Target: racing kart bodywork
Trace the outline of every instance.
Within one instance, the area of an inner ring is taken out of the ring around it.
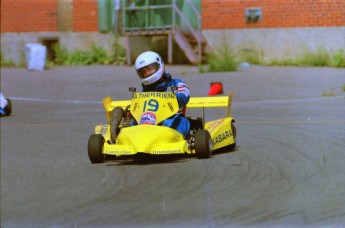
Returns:
[[[88,144],[88,154],[92,163],[102,163],[108,155],[119,157],[128,157],[133,158],[137,155],[195,155],[199,158],[209,158],[214,150],[225,148],[230,151],[236,148],[236,129],[234,125],[235,120],[230,116],[231,104],[231,94],[228,96],[190,98],[187,108],[202,108],[203,112],[203,117],[187,117],[191,125],[190,134],[185,140],[182,134],[172,128],[160,125],[162,121],[170,117],[178,112],[179,108],[176,96],[173,92],[133,92],[132,100],[128,100],[114,101],[109,97],[103,99],[103,103],[106,113],[108,124],[95,126],[94,134],[90,136]],[[211,108],[214,107],[227,107],[226,117],[204,123],[204,108]],[[122,107],[125,111],[120,124],[117,129],[117,135],[116,139],[112,139],[111,130],[112,111],[117,107]],[[138,124],[136,125],[130,124],[132,117]]]

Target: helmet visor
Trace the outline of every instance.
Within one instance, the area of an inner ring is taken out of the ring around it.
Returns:
[[[157,63],[152,63],[148,65],[141,68],[137,70],[137,73],[141,79],[147,78],[148,77],[152,75],[158,71],[159,69],[159,64]]]

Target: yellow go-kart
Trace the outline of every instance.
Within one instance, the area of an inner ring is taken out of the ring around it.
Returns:
[[[209,158],[213,151],[223,148],[229,151],[235,150],[236,145],[236,129],[234,125],[235,120],[230,116],[231,104],[231,93],[227,96],[207,97],[195,97],[190,98],[187,108],[202,108],[203,117],[186,117],[190,122],[191,127],[189,136],[185,139],[182,134],[172,128],[161,125],[162,121],[177,113],[179,109],[177,99],[173,92],[136,92],[133,90],[132,100],[128,100],[114,101],[109,97],[103,99],[103,103],[107,116],[108,124],[95,126],[95,133],[91,135],[88,142],[88,154],[89,158],[92,163],[102,163],[109,157],[134,158],[141,157],[144,155],[159,156],[168,155],[193,155],[199,158]],[[223,118],[204,123],[204,108],[211,108],[214,107],[227,107],[226,116]],[[134,119],[138,125],[130,124]],[[119,108],[126,111],[116,112]]]

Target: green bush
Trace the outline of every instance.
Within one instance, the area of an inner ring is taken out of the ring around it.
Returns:
[[[333,58],[333,62],[335,67],[345,67],[345,53],[343,49],[339,49],[338,51],[334,53]]]
[[[55,64],[60,65],[98,65],[107,64],[110,62],[110,58],[107,55],[105,50],[101,47],[97,47],[93,44],[90,51],[78,50],[76,50],[70,53],[68,53],[66,48],[61,48],[57,45],[54,46],[55,55],[55,59],[53,61]]]
[[[332,59],[330,55],[325,49],[326,48],[319,47],[316,52],[311,52],[313,51],[306,50],[304,55],[297,61],[299,64],[309,66],[331,66],[332,64]]]
[[[333,88],[328,92],[322,93],[322,96],[326,97],[330,97],[335,96],[335,93]]]
[[[118,37],[116,37],[115,40],[114,44],[112,45],[112,49],[113,53],[111,57],[111,63],[118,65],[122,65],[125,64],[126,60],[126,50],[118,41]]]
[[[1,51],[0,54],[1,67],[15,67],[16,65],[13,60],[9,59],[11,60],[9,60],[3,57],[3,55]]]
[[[55,57],[52,64],[60,65],[64,65],[65,61],[68,57],[68,52],[66,48],[65,47],[61,47],[57,44],[56,43],[53,47],[53,52],[54,50]]]
[[[293,66],[319,66],[340,67],[345,67],[345,54],[344,50],[340,49],[333,54],[333,56],[326,50],[324,48],[320,47],[316,51],[312,52],[314,51],[306,50],[305,52],[302,56],[298,57],[295,59],[274,59],[269,61],[268,65]]]
[[[208,68],[208,72],[219,72],[232,71],[236,71],[237,69],[238,62],[237,62],[234,54],[231,47],[228,45],[224,37],[221,45],[220,48],[213,53],[207,57],[207,62],[209,66]]]
[[[102,47],[98,47],[93,43],[89,51],[81,50],[76,50],[70,53],[69,54],[65,47],[61,47],[58,45],[54,45],[53,49],[55,53],[55,58],[51,64],[54,65],[100,65],[115,64],[119,65],[125,63],[126,55],[125,49],[120,45],[116,39],[114,43],[112,48],[113,50],[111,55],[107,55],[106,50]]]
[[[208,55],[206,62],[208,64],[208,68],[209,69],[205,70],[203,66],[199,64],[199,73],[203,73],[204,71],[213,72],[236,71],[238,67],[238,63],[243,61],[252,64],[270,65],[287,66],[320,66],[341,67],[345,67],[345,51],[341,48],[332,55],[324,48],[320,46],[316,51],[305,50],[304,54],[293,59],[292,58],[280,59],[274,59],[267,61],[264,60],[264,55],[263,51],[258,51],[254,44],[249,44],[244,48],[243,48],[238,51],[234,52],[232,48],[227,44],[225,35],[223,37],[222,42],[219,48],[213,53]]]
[[[247,62],[251,64],[264,64],[264,52],[262,51],[258,51],[256,47],[252,45],[249,45],[252,47],[241,49],[239,53],[240,54],[238,54],[241,61],[242,62]]]

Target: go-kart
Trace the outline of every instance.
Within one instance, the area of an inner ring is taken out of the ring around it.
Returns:
[[[10,116],[12,112],[12,104],[10,99],[5,97],[0,91],[0,116]]]
[[[191,155],[200,158],[209,158],[213,151],[223,148],[229,151],[235,150],[236,145],[236,129],[234,124],[235,120],[230,116],[231,104],[231,93],[227,96],[207,97],[192,97],[187,105],[187,109],[192,108],[202,108],[203,117],[187,117],[191,125],[189,137],[185,138],[181,133],[172,128],[160,125],[163,120],[170,117],[178,112],[179,108],[177,98],[173,92],[135,92],[132,88],[132,100],[126,100],[114,101],[109,97],[104,98],[102,102],[106,112],[108,124],[97,125],[88,142],[88,154],[89,158],[92,163],[101,163],[110,158],[130,158],[134,159],[139,156],[148,155],[154,156],[173,155]],[[213,107],[227,107],[226,117],[204,123],[205,108],[210,108]],[[130,124],[134,119],[138,125]],[[126,111],[116,112],[119,108]],[[116,139],[112,136],[116,133]],[[118,124],[114,123],[115,119]]]

